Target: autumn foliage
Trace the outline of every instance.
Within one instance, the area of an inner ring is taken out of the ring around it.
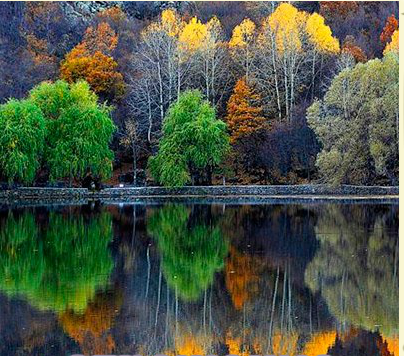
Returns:
[[[67,310],[59,315],[59,320],[65,332],[79,344],[83,352],[87,354],[102,354],[111,353],[115,347],[115,343],[109,330],[113,325],[116,315],[122,304],[122,296],[119,291],[112,295],[99,293],[95,297],[87,306],[83,314],[78,314],[71,310]]]
[[[384,53],[385,54],[391,51],[394,51],[398,53],[399,49],[399,29],[398,29],[396,30],[395,30],[391,38],[391,42],[387,44],[385,48]]]
[[[355,62],[360,63],[358,62],[364,63],[367,61],[367,57],[363,50],[358,46],[355,43],[355,39],[351,36],[347,36],[343,44],[342,51],[342,53],[349,54],[354,58]]]
[[[251,299],[258,291],[259,273],[259,266],[252,256],[238,252],[235,247],[231,247],[229,256],[227,260],[225,271],[226,275],[225,279],[226,287],[230,294],[234,306],[236,310],[241,310],[246,302],[251,300]]]
[[[259,105],[260,97],[248,83],[247,83],[245,78],[240,78],[236,84],[233,93],[230,98],[227,105],[227,112],[226,121],[230,135],[230,139],[231,143],[234,143],[242,137],[262,128],[265,126],[266,120],[262,115],[262,109]]]
[[[398,28],[398,22],[393,13],[387,20],[386,23],[385,28],[384,26],[383,31],[380,36],[380,41],[384,44],[388,43],[391,39],[393,34]]]
[[[341,71],[387,55],[394,56],[399,47],[398,2],[348,1],[290,2],[280,1],[250,3],[240,2],[229,7],[222,2],[185,2],[152,3],[145,2],[107,3],[91,2],[82,6],[75,3],[51,2],[6,3],[0,6],[1,39],[0,54],[0,105],[10,98],[22,99],[33,88],[44,81],[54,82],[61,78],[69,84],[85,80],[101,102],[114,106],[112,117],[120,132],[115,132],[111,146],[117,153],[114,168],[123,181],[129,183],[126,172],[117,172],[121,166],[127,171],[129,162],[134,163],[139,171],[139,184],[165,184],[152,173],[149,158],[156,156],[164,137],[164,123],[170,115],[170,108],[187,92],[197,90],[211,106],[216,116],[227,124],[231,147],[219,164],[209,164],[206,174],[201,168],[179,160],[183,143],[182,134],[170,142],[170,155],[154,167],[158,170],[170,161],[169,181],[178,184],[216,184],[228,180],[230,184],[296,184],[319,180],[321,174],[315,164],[320,147],[307,123],[306,109],[317,99],[322,100],[332,81]],[[121,140],[133,127],[137,127],[136,138],[131,141],[131,149]],[[382,186],[393,179],[382,174],[374,179]],[[33,182],[46,178],[46,173],[40,172]],[[390,161],[390,165],[398,172],[398,162]],[[188,165],[189,173],[183,170]]]
[[[123,75],[117,71],[118,63],[110,56],[118,42],[118,37],[110,26],[106,23],[100,23],[96,29],[89,27],[86,31],[83,41],[74,48],[67,55],[60,68],[61,78],[71,83],[81,79],[85,79],[96,93],[108,99],[118,98],[123,95],[124,88]]]
[[[331,17],[336,15],[337,14],[340,16],[346,16],[351,13],[357,11],[358,7],[358,5],[356,1],[321,1],[320,4],[320,14],[321,14],[326,17]]]

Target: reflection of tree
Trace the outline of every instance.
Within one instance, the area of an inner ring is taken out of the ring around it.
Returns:
[[[397,211],[390,207],[390,214],[381,212],[374,214],[364,206],[339,207],[334,205],[322,207],[316,228],[316,234],[321,244],[320,248],[313,260],[306,269],[305,278],[307,285],[314,291],[320,291],[327,303],[332,314],[345,326],[346,322],[372,331],[378,329],[388,336],[397,333],[398,323],[398,274],[397,267],[398,247],[397,231],[389,226],[390,219],[395,217]]]
[[[251,299],[258,291],[259,287],[258,285],[259,277],[258,272],[260,271],[258,259],[248,254],[238,252],[236,248],[231,247],[229,256],[226,263],[225,274],[225,278],[226,286],[230,294],[234,307],[238,310],[242,309],[244,303]]]
[[[309,356],[327,355],[328,349],[332,347],[335,343],[337,335],[336,331],[321,331],[312,335],[308,342],[306,344],[303,350],[302,354]]]
[[[88,354],[105,354],[110,353],[114,350],[115,344],[112,335],[108,332],[112,326],[118,310],[122,304],[122,295],[119,290],[114,293],[98,293],[88,304],[84,312],[77,314],[72,310],[68,310],[62,313],[59,317],[60,322],[65,332],[78,342],[83,353]]]
[[[190,355],[188,356],[197,355],[208,355],[213,343],[213,338],[211,333],[206,331],[198,330],[187,330],[187,325],[180,325],[179,329],[179,333],[175,337],[175,347],[174,345],[175,352],[170,352],[164,353],[170,356],[171,355]]]
[[[250,355],[255,353],[254,345],[251,347],[250,345],[246,345],[242,337],[235,337],[232,332],[227,332],[227,334],[225,338],[225,343],[228,349],[228,353],[231,355],[236,355],[245,356]]]
[[[32,214],[26,213],[16,219],[10,214],[0,234],[0,289],[10,296],[21,295],[25,296],[31,304],[42,310],[63,311],[69,309],[76,311],[81,311],[85,309],[87,301],[93,297],[97,289],[107,283],[113,264],[108,246],[112,236],[110,215],[102,214],[86,223],[82,217],[63,217],[55,213],[49,214],[49,222],[44,233],[40,232]]]
[[[398,356],[398,353],[395,354],[390,351],[387,344],[383,339],[379,333],[362,330],[355,330],[355,332],[348,336],[337,337],[334,345],[328,349],[327,354],[331,356],[345,356],[360,355],[385,356]]]
[[[297,355],[297,348],[298,344],[299,334],[295,332],[290,333],[275,333],[272,337],[272,352],[277,355],[281,355],[288,354],[289,356],[293,356]]]
[[[399,356],[399,339],[398,334],[392,337],[383,337],[383,341],[386,343],[389,353],[393,356]]]
[[[163,273],[169,286],[177,291],[179,296],[184,300],[191,301],[196,301],[205,290],[212,284],[215,273],[223,268],[224,260],[228,248],[223,238],[221,231],[218,227],[209,226],[201,221],[192,222],[190,218],[191,209],[181,205],[167,205],[154,213],[150,218],[148,224],[148,232],[156,238],[159,251],[161,255]]]

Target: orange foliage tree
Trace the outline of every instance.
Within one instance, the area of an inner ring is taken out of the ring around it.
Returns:
[[[124,91],[123,75],[116,70],[118,65],[111,55],[118,42],[118,37],[115,32],[106,22],[98,24],[97,28],[89,27],[86,31],[82,42],[72,49],[66,56],[60,68],[61,78],[71,83],[84,78],[95,92],[105,98],[110,99],[116,99],[122,96]]]
[[[227,105],[227,115],[226,120],[230,134],[230,142],[234,143],[244,135],[250,134],[259,129],[263,128],[265,125],[265,119],[262,115],[262,107],[259,106],[260,96],[249,85],[244,77],[237,81],[233,93],[230,98]]]
[[[391,16],[389,16],[384,27],[382,32],[380,36],[380,41],[384,44],[389,43],[393,34],[398,28],[398,21],[395,17],[393,13]]]
[[[345,39],[342,48],[342,53],[349,54],[354,58],[355,62],[359,62],[363,63],[367,61],[367,57],[366,55],[360,47],[355,44],[355,41],[353,37],[353,36],[348,35]]]

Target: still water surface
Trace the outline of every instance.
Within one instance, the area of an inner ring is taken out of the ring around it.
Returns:
[[[129,205],[96,205],[0,209],[0,356],[20,355],[61,356],[75,354],[193,354],[242,355],[267,353],[311,356],[327,353],[334,356],[398,356],[398,205],[390,204],[287,204],[247,205],[201,204]]]

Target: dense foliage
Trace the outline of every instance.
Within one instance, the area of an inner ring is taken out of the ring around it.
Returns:
[[[323,100],[315,102],[308,110],[308,117],[309,123],[321,141],[323,148],[317,158],[317,164],[324,181],[336,184],[370,184],[374,182],[376,177],[384,177],[389,180],[389,184],[398,184],[398,131],[399,119],[398,105],[399,95],[398,86],[399,62],[397,53],[389,53],[381,60],[377,59],[371,60],[364,64],[358,64],[353,68],[342,71],[333,81]]]
[[[33,182],[36,172],[40,165],[40,161],[44,146],[45,132],[45,119],[40,109],[30,100],[11,100],[0,106],[0,176],[4,176],[8,181],[15,181],[29,184]]]
[[[2,143],[0,165],[4,171],[4,175],[11,181],[20,181],[31,184],[40,168],[49,170],[50,180],[61,179],[67,177],[81,180],[89,175],[95,178],[105,179],[111,174],[113,154],[109,147],[115,127],[110,116],[110,108],[105,105],[99,105],[97,97],[90,89],[88,84],[82,80],[70,85],[60,80],[54,83],[43,82],[31,90],[28,99],[19,101],[13,100],[0,106],[0,127],[4,128],[0,134],[0,139]]]
[[[219,183],[226,180],[232,184],[295,184],[323,180],[335,183],[350,182],[357,184],[396,184],[398,157],[394,144],[386,152],[386,131],[390,130],[390,121],[385,125],[380,114],[372,110],[366,111],[373,126],[372,143],[369,135],[363,135],[346,150],[350,152],[372,146],[369,162],[364,162],[363,154],[355,166],[355,177],[324,177],[342,163],[333,140],[326,140],[313,125],[307,122],[307,108],[318,102],[327,102],[326,94],[336,90],[336,82],[358,63],[372,66],[391,52],[398,52],[399,40],[398,2],[321,1],[297,2],[238,2],[229,7],[226,2],[171,2],[83,3],[79,6],[74,2],[6,2],[0,4],[0,40],[0,103],[5,103],[11,98],[24,99],[32,89],[44,81],[51,81],[60,90],[65,90],[57,83],[59,78],[71,84],[85,80],[98,97],[91,100],[110,105],[113,122],[118,129],[113,134],[107,108],[100,104],[97,111],[69,108],[69,114],[58,115],[60,124],[66,119],[65,132],[58,132],[69,142],[59,142],[53,158],[41,157],[40,147],[33,147],[29,157],[39,156],[32,167],[24,166],[27,152],[20,151],[1,165],[0,180],[29,184],[71,176],[79,178],[89,174],[104,180],[110,175],[112,163],[114,176],[107,184],[124,179],[126,183],[175,185]],[[191,153],[186,146],[179,154],[178,147],[193,139],[192,132],[173,135],[169,140],[164,128],[174,106],[186,92],[198,90],[215,112],[216,117],[226,123],[231,143],[225,162],[221,162],[227,146],[213,148],[215,158],[194,153],[205,149],[200,146]],[[386,101],[385,82],[382,78],[380,91],[376,80],[372,87],[372,99],[363,97],[358,91],[351,94],[352,104],[362,101]],[[384,108],[384,114],[391,119],[398,110],[395,99]],[[40,162],[49,162],[50,167],[40,167],[45,171],[37,175]],[[84,147],[87,140],[96,140],[94,148]],[[88,102],[89,96],[83,88],[81,100]],[[105,129],[100,131],[95,123],[101,121]],[[114,162],[107,144],[116,153]],[[208,173],[202,176],[200,171],[206,168]],[[213,170],[220,163],[221,170]]]
[[[216,118],[215,110],[208,102],[203,100],[201,93],[197,91],[190,91],[182,94],[176,103],[171,106],[165,119],[163,127],[163,136],[159,144],[159,150],[156,156],[150,158],[150,168],[156,180],[160,183],[169,186],[181,186],[199,179],[206,179],[210,181],[213,168],[220,164],[228,150],[228,138],[225,124]],[[207,178],[201,177],[205,173]]]
[[[70,85],[63,81],[58,81],[54,83],[43,83],[33,89],[30,93],[30,97],[42,111],[47,120],[48,129],[46,159],[52,179],[71,177],[82,179],[88,174],[94,177],[106,178],[111,174],[113,154],[109,148],[109,144],[115,128],[109,114],[110,108],[104,105],[98,105],[97,97],[90,89],[86,82],[80,81]]]

